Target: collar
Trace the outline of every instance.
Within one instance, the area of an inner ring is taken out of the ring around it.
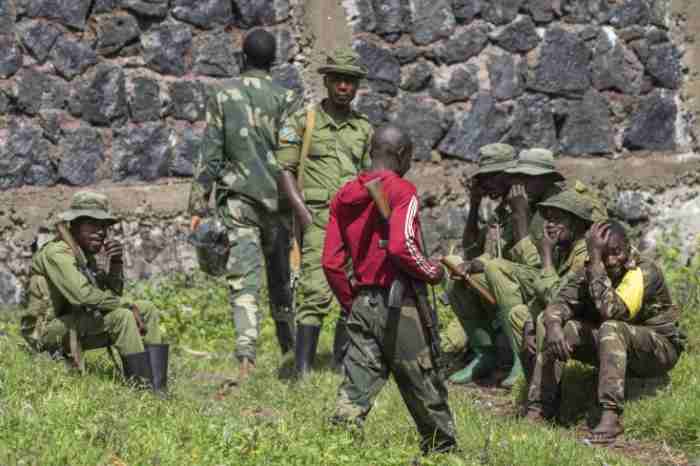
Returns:
[[[327,100],[325,99],[316,106],[317,115],[316,126],[318,128],[322,128],[330,125],[336,128],[341,128],[347,124],[353,128],[353,129],[357,129],[357,124],[356,119],[357,115],[355,111],[351,109],[350,115],[346,120],[339,124],[325,111],[322,104]]]

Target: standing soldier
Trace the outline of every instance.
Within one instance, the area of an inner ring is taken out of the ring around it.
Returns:
[[[557,416],[562,371],[564,364],[571,358],[598,366],[598,401],[602,410],[600,422],[591,432],[590,441],[596,443],[610,443],[624,431],[621,419],[625,393],[625,377],[628,373],[640,377],[660,377],[673,368],[684,348],[685,338],[679,326],[680,311],[673,303],[662,272],[654,263],[636,260],[631,253],[631,247],[624,228],[617,222],[595,223],[587,235],[588,261],[583,269],[567,283],[539,317],[538,328],[538,340],[545,341],[543,347],[538,350],[533,378],[529,388],[527,419],[536,420]]]
[[[297,292],[296,322],[297,326],[296,368],[299,375],[303,376],[309,373],[312,367],[322,323],[330,311],[332,296],[321,267],[321,258],[330,200],[343,184],[369,165],[368,151],[372,128],[366,117],[352,110],[351,105],[358,88],[359,80],[366,76],[366,71],[355,52],[347,47],[335,50],[318,72],[323,74],[328,96],[319,104],[297,112],[289,118],[280,132],[280,147],[277,157],[283,168],[280,184],[291,204],[300,229],[303,233],[301,271]],[[341,316],[336,325],[334,348],[334,360],[339,365],[346,347],[345,316]],[[301,144],[307,138],[308,144]]]
[[[56,225],[57,235],[42,246],[34,255],[32,261],[28,305],[21,322],[22,334],[33,349],[59,355],[69,355],[80,366],[81,351],[112,346],[120,353],[126,377],[149,382],[157,390],[164,390],[167,380],[167,345],[161,344],[158,312],[149,301],[132,301],[122,297],[124,284],[123,265],[123,245],[118,241],[107,238],[107,229],[119,220],[111,214],[107,197],[103,194],[90,191],[81,191],[74,194],[69,209],[61,214]],[[98,267],[96,256],[101,250],[109,260],[108,271]]]
[[[394,374],[399,389],[421,435],[421,447],[424,453],[451,451],[456,445],[453,418],[447,402],[447,392],[428,343],[429,336],[416,303],[416,294],[412,292],[390,298],[390,290],[396,281],[422,281],[434,284],[440,282],[444,274],[442,266],[426,258],[420,247],[419,205],[415,186],[402,178],[410,168],[412,145],[408,136],[396,127],[387,126],[377,129],[372,142],[372,168],[345,185],[333,199],[323,255],[323,268],[333,291],[349,317],[347,324],[350,343],[344,362],[345,376],[338,393],[335,422],[361,422],[366,418],[378,394],[390,374]],[[380,183],[390,211],[387,221],[382,221],[383,214],[366,187],[367,182]],[[355,277],[352,284],[345,273],[345,264],[351,259]]]
[[[279,167],[274,153],[278,144],[278,129],[288,113],[300,107],[301,101],[292,91],[285,89],[272,81],[269,71],[275,57],[276,45],[274,37],[266,30],[258,29],[246,34],[243,45],[246,71],[225,88],[213,93],[209,98],[207,106],[207,127],[200,151],[200,159],[190,195],[189,208],[192,215],[192,230],[196,229],[200,222],[200,217],[207,213],[210,195],[216,183],[216,209],[228,230],[228,237],[236,267],[226,270],[226,279],[229,287],[233,318],[237,334],[235,355],[239,361],[239,380],[244,380],[255,367],[256,347],[261,321],[259,309],[263,270],[266,266],[271,311],[276,327],[278,342],[283,354],[294,347],[293,319],[289,283],[288,242],[289,232],[280,209],[277,182]]]

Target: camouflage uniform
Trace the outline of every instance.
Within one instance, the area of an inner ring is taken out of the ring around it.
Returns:
[[[313,217],[313,222],[303,233],[301,274],[297,294],[297,324],[320,327],[323,320],[329,312],[333,296],[327,284],[321,265],[321,257],[328,218],[329,201],[343,184],[356,176],[358,172],[369,167],[369,144],[372,133],[372,126],[364,115],[354,111],[348,119],[338,124],[324,111],[321,105],[315,105],[307,109],[298,111],[289,118],[280,132],[280,147],[277,156],[282,167],[296,175],[305,128],[307,111],[316,111],[316,116],[309,154],[304,163],[304,184],[302,192],[305,202]]]
[[[80,270],[73,250],[62,239],[54,238],[43,245],[33,257],[29,284],[27,309],[21,320],[21,330],[24,337],[34,350],[60,354],[68,352],[68,329],[72,326],[77,329],[81,345],[86,350],[113,345],[122,356],[144,352],[144,344],[158,344],[161,340],[158,312],[151,302],[143,301],[131,301],[121,297],[124,284],[123,268],[119,265],[112,264],[107,272],[99,268],[95,256],[86,254],[88,272],[94,276],[96,285]],[[78,192],[74,197],[70,209],[61,215],[61,220],[70,221],[83,216],[114,222],[109,210],[107,198],[102,194],[91,192]],[[130,307],[133,303],[139,308],[146,328],[146,333],[142,340]]]
[[[628,263],[626,275],[617,283],[613,283],[604,270],[598,271],[589,266],[581,270],[566,284],[539,318],[538,340],[544,340],[547,331],[554,325],[561,326],[573,358],[599,367],[598,400],[603,409],[622,413],[625,393],[624,386],[626,373],[640,377],[658,377],[672,370],[684,348],[684,337],[678,325],[680,311],[673,303],[661,270],[652,262]],[[537,354],[535,369],[528,396],[529,407],[545,412],[557,409],[563,363],[547,351],[541,350]]]
[[[230,231],[231,257],[226,278],[229,287],[233,318],[237,333],[236,356],[254,361],[261,320],[259,304],[263,270],[266,265],[271,312],[275,322],[287,322],[292,320],[288,254],[289,244],[289,214],[280,211],[277,178],[280,169],[274,152],[278,144],[278,130],[286,116],[299,107],[302,101],[294,93],[274,83],[269,73],[261,70],[248,70],[226,87],[210,94],[207,107],[207,127],[200,151],[199,161],[189,200],[189,209],[192,214],[204,215],[215,182],[217,212]]]

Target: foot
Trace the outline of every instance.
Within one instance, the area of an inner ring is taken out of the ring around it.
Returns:
[[[242,358],[239,365],[238,381],[239,385],[243,383],[251,376],[255,369],[255,363],[253,360],[246,358]]]
[[[520,377],[524,373],[521,365],[518,360],[512,367],[510,373],[505,379],[501,381],[500,386],[507,389],[512,389],[515,384]]]
[[[591,430],[590,436],[586,439],[591,443],[596,444],[608,444],[612,443],[625,431],[619,415],[614,411],[608,410],[604,410],[602,414],[601,419],[597,426]]]
[[[488,352],[478,353],[476,356],[467,366],[451,375],[449,381],[454,384],[468,384],[474,381],[474,380],[487,374],[496,368],[496,355],[490,351]]]
[[[545,423],[547,420],[543,413],[541,409],[530,407],[527,411],[524,417],[527,420],[533,423],[539,423],[537,424]]]

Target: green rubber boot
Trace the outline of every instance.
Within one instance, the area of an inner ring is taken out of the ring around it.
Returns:
[[[499,318],[501,322],[501,327],[508,339],[513,355],[513,365],[509,374],[500,384],[502,388],[510,389],[514,386],[518,378],[524,373],[520,359],[520,354],[521,350],[520,345],[520,340],[516,336],[517,330],[513,328],[513,324],[510,317],[510,313],[517,310],[515,307],[505,312],[499,311]]]
[[[476,356],[467,366],[451,375],[449,381],[455,384],[467,384],[473,382],[475,379],[486,375],[497,367],[497,358],[490,334],[480,325],[481,321],[469,322],[466,329],[469,335],[469,343]]]

